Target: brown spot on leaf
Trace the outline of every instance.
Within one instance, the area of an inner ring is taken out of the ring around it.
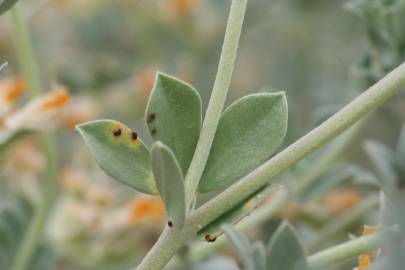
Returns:
[[[120,128],[115,128],[117,129],[114,129],[113,134],[115,137],[116,135],[116,137],[121,135],[122,134],[122,130]]]
[[[168,225],[169,227],[173,227],[173,222],[172,221],[168,221]]]
[[[154,113],[149,113],[148,117],[147,118],[147,123],[150,123],[154,121],[156,117],[156,114]]]
[[[217,238],[218,237],[213,236],[209,234],[208,233],[205,237],[205,240],[208,242],[215,242]]]
[[[152,129],[151,132],[152,135],[155,135],[157,131],[156,129]]]
[[[136,132],[132,131],[131,134],[131,139],[133,140],[137,140],[138,136],[138,134]]]

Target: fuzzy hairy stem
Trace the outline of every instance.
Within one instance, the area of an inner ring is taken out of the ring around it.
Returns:
[[[166,231],[158,241],[138,268],[138,270],[161,270],[182,245],[177,241],[167,242],[174,239],[180,240],[183,243],[194,238],[198,230],[205,226],[225,212],[235,206],[242,200],[256,191],[265,185],[271,182],[272,178],[284,171],[317,149],[331,140],[358,121],[366,115],[380,106],[389,98],[396,94],[403,87],[405,87],[405,63],[392,71],[382,79],[363,93],[334,115],[319,126],[246,176],[192,213],[187,219],[183,232],[180,232],[181,237],[173,238],[170,231]],[[159,254],[163,249],[165,256]],[[161,261],[158,263],[153,263],[156,261]]]
[[[204,121],[201,130],[200,135],[193,158],[185,179],[187,201],[188,205],[191,205],[201,177],[209,155],[210,150],[221,115],[229,88],[234,67],[236,58],[245,14],[247,6],[248,0],[233,0],[230,11],[223,45],[217,73],[210,100],[207,109]]]
[[[383,231],[381,231],[346,242],[322,251],[318,253],[312,255],[308,257],[308,263],[311,269],[322,269],[357,255],[371,251],[382,246],[387,233],[394,234],[399,233],[396,227]]]
[[[24,270],[28,268],[31,259],[35,251],[42,233],[44,229],[48,215],[52,206],[52,202],[55,196],[56,190],[56,184],[57,174],[54,144],[52,136],[48,135],[42,137],[41,142],[47,165],[44,173],[43,188],[43,193],[42,200],[35,210],[34,216],[24,236],[17,252],[13,259],[12,270]],[[12,19],[19,58],[21,67],[31,98],[38,96],[42,91],[42,84],[40,78],[39,72],[28,32],[23,21],[19,8],[18,2],[11,10]]]

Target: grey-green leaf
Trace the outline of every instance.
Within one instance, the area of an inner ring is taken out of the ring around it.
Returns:
[[[152,168],[156,181],[157,187],[164,203],[169,217],[172,218],[173,225],[182,228],[184,224],[185,220],[186,205],[185,201],[184,178],[179,164],[173,152],[161,142],[157,142],[153,144],[151,152],[152,160]]]
[[[178,79],[163,73],[158,72],[152,93],[146,109],[146,122],[151,135],[155,141],[161,141],[173,151],[182,169],[183,174],[185,175],[192,159],[199,136],[201,126],[202,110],[201,99],[197,91],[190,85]]]
[[[253,268],[256,270],[266,270],[266,250],[262,242],[255,242],[253,245],[252,255],[255,267]]]
[[[306,255],[302,246],[292,226],[288,222],[283,222],[276,231],[269,242],[267,254],[267,270],[304,270],[308,269]]]
[[[156,195],[157,191],[150,164],[150,153],[143,143],[138,137],[136,133],[121,123],[111,120],[96,120],[76,126],[88,147],[94,156],[101,168],[110,176],[116,180],[126,184],[135,189],[142,192]]]
[[[16,4],[18,0],[2,0],[0,3],[0,14],[2,14],[9,10],[10,9]]]
[[[404,124],[401,129],[401,131],[399,136],[397,145],[396,149],[396,158],[404,164],[405,162],[405,124]]]
[[[233,246],[237,256],[241,263],[243,267],[243,270],[255,270],[254,265],[253,257],[251,256],[252,254],[252,248],[250,243],[249,240],[245,234],[233,228],[229,225],[223,225],[222,228],[229,240],[232,245]]]
[[[279,148],[286,134],[287,126],[287,102],[284,92],[278,93],[264,93],[249,95],[237,101],[226,109],[220,120],[209,156],[199,187],[199,192],[209,192],[229,186],[269,159],[274,152]]]
[[[405,234],[405,217],[403,214],[405,210],[405,190],[403,186],[403,180],[398,174],[402,167],[397,165],[399,161],[396,159],[394,153],[389,149],[385,146],[379,143],[373,142],[366,142],[365,148],[376,170],[381,181],[382,188],[386,194],[388,198],[392,201],[393,211],[394,211],[393,215],[395,219],[399,224],[401,229]]]

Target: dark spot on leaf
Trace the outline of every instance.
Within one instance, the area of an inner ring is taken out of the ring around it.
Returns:
[[[157,131],[156,129],[152,129],[151,132],[152,135],[155,135]]]
[[[154,121],[156,117],[156,114],[154,113],[150,113],[147,118],[147,123],[150,123]]]
[[[208,233],[205,237],[205,240],[208,242],[215,242],[217,238],[216,237],[209,234]]]
[[[116,128],[113,132],[113,135],[116,136],[116,137],[121,135],[122,134],[122,130],[120,128]]]
[[[173,227],[173,222],[172,221],[168,221],[168,225],[169,227]]]
[[[138,134],[137,133],[132,131],[131,134],[131,139],[133,140],[137,140],[138,136]]]

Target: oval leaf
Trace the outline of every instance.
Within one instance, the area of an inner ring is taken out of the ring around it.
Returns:
[[[111,120],[96,120],[76,126],[78,130],[100,166],[107,174],[116,180],[126,184],[139,191],[156,195],[157,191],[152,173],[150,163],[150,155],[148,150],[139,138],[136,133],[121,123]]]
[[[184,178],[180,167],[173,152],[161,142],[157,142],[153,144],[151,152],[152,160],[152,168],[156,181],[157,187],[165,205],[169,217],[173,219],[173,226],[183,227],[185,220],[185,213],[186,209],[185,204]]]
[[[266,250],[262,242],[255,242],[253,246],[252,254],[255,267],[253,268],[256,270],[267,270],[266,265]]]
[[[229,225],[223,225],[222,228],[235,250],[236,254],[240,261],[242,265],[244,270],[255,270],[254,266],[255,266],[253,257],[252,256],[252,248],[250,243],[249,240],[245,234],[233,228]]]
[[[308,269],[306,257],[304,250],[292,226],[287,222],[283,222],[276,231],[272,237],[270,241],[268,246],[267,261],[267,269],[272,270],[277,270],[281,269],[286,270],[304,270]]]
[[[226,110],[221,118],[218,126],[210,153],[199,187],[199,192],[208,192],[229,186],[269,159],[274,152],[278,149],[286,134],[287,124],[287,101],[284,93],[262,93],[247,96],[237,101]]]
[[[0,14],[2,14],[9,10],[10,9],[16,4],[18,0],[2,0],[0,3]]]
[[[185,175],[192,159],[199,135],[201,126],[202,111],[201,106],[201,100],[197,91],[190,85],[180,80],[165,74],[159,72],[156,77],[152,93],[146,109],[146,122],[151,135],[155,141],[161,141],[173,151],[182,169],[183,174]]]

